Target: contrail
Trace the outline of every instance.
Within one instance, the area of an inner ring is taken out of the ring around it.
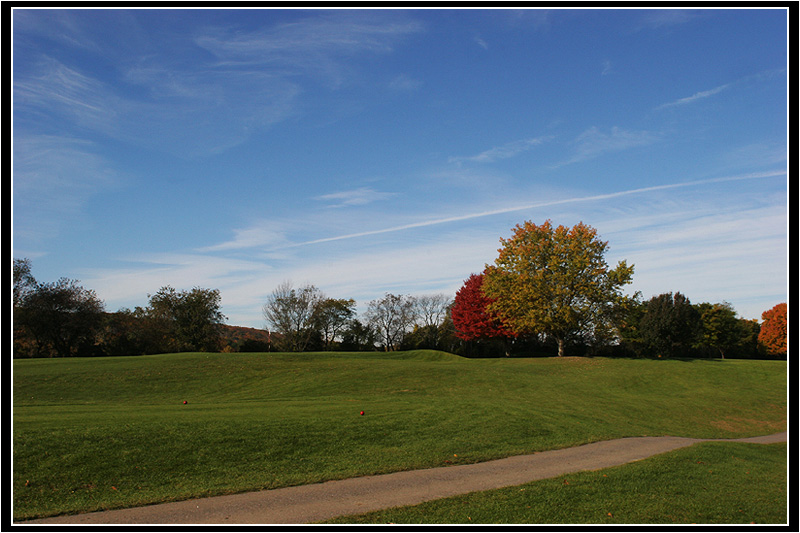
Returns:
[[[775,171],[709,179],[647,187],[596,195],[579,197],[522,205],[499,209],[479,212],[463,215],[429,220],[386,228],[317,239],[289,245],[288,248],[297,247],[357,238],[449,223],[539,208],[573,203],[597,201],[656,191],[690,187],[716,183],[769,178],[787,174],[785,170]]]

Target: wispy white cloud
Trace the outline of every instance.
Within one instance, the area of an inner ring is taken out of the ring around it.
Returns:
[[[52,9],[16,9],[13,14],[15,35],[43,38],[56,43],[60,48],[74,48],[117,62],[124,62],[128,53],[140,53],[144,50],[149,52],[148,47],[153,46],[153,39],[147,37],[138,21],[134,11],[121,9],[87,10]],[[113,45],[109,45],[108,37],[113,39]]]
[[[580,203],[597,202],[646,193],[735,181],[763,179],[785,175],[785,170],[774,171],[748,174],[669,184],[660,185],[601,194],[568,198],[528,204],[516,205],[495,209],[447,217],[426,220],[384,228],[310,240],[289,245],[293,247],[297,247],[353,239],[420,228],[452,223],[534,209]]]
[[[554,15],[559,12],[545,8],[529,8],[527,9],[520,9],[498,10],[498,16],[511,28],[530,28],[537,31],[542,31],[546,30],[552,25]]]
[[[780,75],[785,75],[785,69],[770,69],[740,78],[733,82],[728,83],[703,91],[697,92],[690,96],[678,99],[661,105],[655,108],[655,110],[681,106],[693,103],[713,96],[733,88],[742,86],[748,83],[761,83],[769,81]]]
[[[16,116],[23,124],[43,115],[57,117],[62,122],[73,124],[85,129],[109,133],[122,105],[121,100],[114,95],[110,87],[97,79],[73,69],[50,57],[43,56],[30,68],[31,72],[24,75],[16,75],[14,81],[14,103]]]
[[[754,164],[774,167],[786,164],[788,155],[785,142],[756,142],[738,146],[732,146],[728,149],[721,152],[718,159],[716,166],[724,171],[728,169],[745,169]]]
[[[305,256],[286,257],[282,260],[237,259],[204,253],[158,253],[126,258],[127,267],[88,270],[81,275],[82,282],[96,291],[110,309],[146,305],[146,297],[165,285],[181,288],[199,287],[220,289],[223,311],[229,318],[228,323],[262,328],[261,308],[270,292],[282,281],[291,280],[297,283],[313,283],[331,297],[355,298],[361,306],[387,292],[414,294],[445,291],[454,293],[470,272],[481,270],[485,261],[489,261],[496,247],[496,237],[488,233],[480,237],[472,230],[470,238],[438,239],[434,242],[419,242],[398,246],[371,248],[356,247]],[[437,265],[436,273],[431,271],[431,265]]]
[[[326,80],[331,86],[338,86],[345,82],[347,68],[340,58],[365,53],[390,53],[399,39],[423,30],[421,24],[412,20],[402,21],[354,16],[340,13],[311,17],[250,32],[241,32],[236,29],[217,28],[195,38],[195,43],[215,55],[220,65],[239,68],[269,65],[279,67],[291,75],[301,74],[314,76]]]
[[[701,99],[704,99],[717,94],[729,88],[732,84],[725,84],[709,90],[698,92],[688,97],[683,98],[667,103],[661,105],[656,108],[658,110],[671,107],[686,105]]]
[[[18,135],[13,142],[13,179],[14,233],[37,242],[58,236],[68,224],[81,214],[86,204],[93,195],[118,185],[122,180],[121,176],[104,157],[98,154],[94,143],[76,138],[57,136],[26,136]]]
[[[640,29],[655,29],[670,28],[676,26],[685,24],[696,19],[701,16],[700,11],[696,10],[664,9],[656,10],[643,10],[640,22]]]
[[[412,77],[406,74],[400,74],[393,79],[389,84],[389,88],[394,91],[401,92],[412,92],[418,90],[424,83],[420,80]]]
[[[234,248],[217,247],[214,253],[158,254],[129,258],[135,266],[117,271],[109,269],[80,277],[113,307],[125,298],[142,300],[166,283],[178,288],[196,286],[219,288],[223,297],[223,310],[233,324],[263,327],[260,309],[271,290],[285,279],[313,283],[330,296],[355,298],[361,306],[387,292],[413,294],[439,292],[454,293],[471,273],[477,272],[495,259],[498,240],[510,231],[504,216],[492,216],[519,212],[568,224],[582,220],[596,228],[604,240],[610,240],[609,263],[625,259],[637,269],[629,292],[640,290],[645,298],[668,291],[680,290],[696,302],[731,300],[740,315],[755,319],[773,298],[781,298],[786,272],[787,211],[779,199],[753,208],[740,197],[733,201],[713,190],[713,185],[781,177],[784,173],[777,171],[701,180],[541,202],[473,213],[298,243],[284,257],[272,259],[249,253],[246,260],[224,256]],[[435,232],[414,232],[414,228],[450,224]],[[387,239],[365,238],[405,231],[410,234]]]
[[[107,83],[95,75],[80,71],[52,58],[44,56],[24,72],[14,74],[15,117],[17,125],[30,131],[51,133],[74,132],[87,136],[98,133],[128,142],[190,157],[221,151],[240,143],[255,131],[285,119],[294,111],[300,88],[291,80],[266,73],[217,70],[193,71],[158,63],[154,58],[144,58],[133,66],[127,66],[121,75],[126,83],[120,86]],[[134,99],[119,87],[140,86],[144,92]]]
[[[492,148],[473,156],[454,156],[449,158],[447,162],[454,163],[468,162],[485,163],[490,163],[499,160],[508,159],[528,151],[552,138],[549,136],[542,136],[544,137],[530,138],[510,142],[504,145]]]
[[[783,205],[779,204],[750,208],[746,205],[732,205],[722,210],[713,210],[708,206],[692,207],[690,212],[675,213],[665,209],[656,213],[659,223],[642,226],[628,220],[628,227],[610,235],[618,251],[637,267],[632,289],[641,291],[646,298],[669,291],[679,291],[690,297],[693,302],[731,300],[739,314],[747,318],[759,318],[761,312],[781,301],[785,301],[788,277],[787,264],[788,255],[787,212]]]
[[[604,154],[652,144],[660,138],[657,134],[647,131],[630,131],[614,126],[607,134],[596,127],[591,127],[579,135],[572,143],[576,146],[574,155],[566,161],[554,165],[555,168],[574,163],[598,157]]]
[[[459,285],[471,272],[483,270],[484,262],[492,259],[497,247],[497,236],[489,232],[476,231],[472,229],[428,240],[408,241],[399,246],[397,244],[372,247],[349,247],[341,253],[334,253],[317,256],[311,260],[298,260],[292,275],[295,279],[311,280],[326,291],[343,297],[350,295],[361,302],[381,296],[386,292],[418,293],[435,292],[442,286]]]
[[[366,187],[322,195],[314,197],[315,200],[327,203],[329,208],[340,208],[366,205],[378,201],[386,200],[397,194],[395,193],[377,191],[372,188]]]
[[[119,306],[127,306],[146,305],[147,294],[152,294],[165,285],[170,285],[179,289],[198,287],[218,289],[224,294],[236,289],[243,284],[249,284],[270,275],[273,269],[267,263],[198,253],[151,253],[122,259],[128,266],[117,268],[97,268],[84,270],[81,281],[96,291],[100,297]],[[237,303],[229,300],[232,305]]]
[[[198,36],[194,42],[218,55],[222,60],[261,63],[280,60],[290,61],[306,55],[354,53],[366,50],[377,52],[387,52],[392,50],[394,39],[421,31],[421,24],[413,20],[402,21],[354,16],[346,14],[329,13],[318,17],[310,17],[249,32],[219,30],[213,35]]]
[[[325,186],[320,168],[332,145],[316,149],[295,142],[299,156],[281,148],[311,124],[319,125],[353,104],[378,113],[403,112],[409,120],[430,119],[412,99],[395,98],[395,102],[415,105],[408,110],[371,104],[381,99],[374,91],[414,91],[434,81],[396,68],[412,56],[381,62],[426,29],[406,12],[308,11],[265,13],[235,26],[198,14],[172,26],[134,9],[119,12],[135,24],[103,24],[104,13],[88,10],[59,21],[52,14],[71,10],[44,10],[51,22],[39,25],[36,15],[25,22],[32,35],[21,34],[25,61],[15,61],[15,232],[36,230],[40,235],[56,235],[75,216],[79,216],[93,195],[116,183],[117,172],[97,148],[102,143],[147,178],[139,182],[144,187],[168,176],[194,186],[199,199],[221,168],[229,168],[237,181],[224,192],[225,206],[205,211],[215,218],[196,225],[184,216],[161,242],[169,250],[191,241],[189,252],[125,258],[124,268],[103,270],[93,277],[74,272],[113,306],[120,297],[141,299],[167,282],[177,287],[208,286],[221,289],[226,314],[258,317],[263,297],[285,278],[313,282],[335,296],[371,299],[386,291],[447,291],[493,258],[499,237],[524,216],[570,223],[584,216],[604,235],[611,230],[612,249],[629,253],[644,291],[681,290],[701,299],[696,278],[722,295],[724,282],[765,288],[781,277],[780,257],[781,220],[745,201],[728,205],[709,192],[715,183],[752,181],[717,189],[756,191],[762,184],[770,200],[781,200],[773,182],[757,183],[758,179],[785,176],[784,172],[745,173],[785,165],[782,142],[765,129],[760,135],[735,138],[720,149],[710,143],[697,167],[727,178],[670,183],[601,193],[566,191],[565,186],[580,187],[581,179],[570,180],[569,172],[531,172],[523,166],[540,154],[562,165],[598,158],[592,172],[603,174],[605,163],[623,151],[658,143],[663,129],[585,122],[599,127],[575,130],[560,155],[546,154],[548,136],[453,150],[453,143],[393,145],[384,172],[403,188],[402,209],[391,208],[396,198],[353,175],[350,187]],[[142,145],[187,157],[219,152],[257,136],[270,144],[253,158],[200,166],[166,158],[139,159]],[[689,109],[740,89],[740,80],[710,89],[703,85],[664,98],[666,109]],[[517,29],[546,30],[562,24],[563,16],[540,10],[500,10],[493,18],[520,16]],[[305,177],[306,189],[283,198],[268,183],[311,149],[316,156],[292,168]],[[483,34],[459,29],[469,53],[484,56],[483,47],[498,51],[502,33],[482,23]],[[227,228],[228,234],[197,244],[202,232],[184,233],[212,225],[223,232],[234,211],[274,213],[272,220],[249,220]],[[648,26],[669,29],[688,21],[687,13],[658,11]],[[600,56],[587,73],[611,83],[613,65]],[[348,131],[368,135],[375,116],[365,111]],[[293,118],[287,137],[263,135],[272,127]],[[556,99],[541,124],[553,123],[565,114]],[[91,224],[100,224],[114,204],[104,202]],[[764,274],[763,281],[740,268],[749,260]],[[685,206],[695,193],[704,194],[707,205]],[[314,143],[331,140],[319,127],[311,136]],[[429,99],[441,114],[455,109]],[[419,168],[433,157],[441,164],[436,168]],[[102,260],[96,245],[88,261]],[[652,179],[671,172],[667,163]],[[264,212],[263,193],[274,208]],[[124,144],[136,145],[136,152],[124,152]],[[362,99],[365,86],[375,101]],[[682,286],[662,286],[666,278]],[[372,172],[354,167],[341,172]],[[563,32],[550,32],[548,36],[560,39]]]
[[[197,252],[217,252],[257,248],[262,249],[270,249],[283,247],[289,244],[286,234],[285,224],[273,221],[263,221],[253,226],[234,230],[234,237],[232,240],[210,246],[199,248]]]
[[[82,68],[76,60],[67,60],[68,54],[51,57],[38,50],[28,50],[29,61],[14,67],[15,119],[37,131],[58,124],[60,131],[97,133],[189,158],[222,152],[242,143],[252,136],[300,112],[301,97],[309,86],[322,84],[333,89],[362,80],[357,61],[364,55],[390,53],[402,39],[422,30],[422,25],[410,19],[341,13],[313,14],[291,23],[272,25],[249,32],[236,27],[208,27],[188,33],[177,32],[167,37],[152,33],[145,24],[138,24],[130,13],[125,36],[102,49],[93,44],[104,31],[100,21],[86,22],[83,17],[44,17],[44,24],[63,47],[80,48],[80,55],[93,54],[96,59],[115,65],[116,69],[93,71]],[[420,83],[407,76],[396,78],[393,89],[411,90]],[[35,17],[21,16],[20,23],[36,32]],[[140,51],[130,45],[129,40],[146,44]]]

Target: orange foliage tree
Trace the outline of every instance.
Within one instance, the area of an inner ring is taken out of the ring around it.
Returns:
[[[785,357],[787,354],[787,303],[779,303],[771,309],[762,313],[762,318],[763,322],[758,337],[758,342],[766,351],[768,355]]]

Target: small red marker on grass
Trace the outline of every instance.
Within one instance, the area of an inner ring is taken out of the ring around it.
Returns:
[[[366,413],[363,411],[364,410],[360,411],[360,415],[362,416]]]
[[[185,400],[184,399],[183,404],[187,404],[189,402]]]

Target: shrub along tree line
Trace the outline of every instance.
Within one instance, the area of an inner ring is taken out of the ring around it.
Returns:
[[[266,337],[232,341],[220,307],[220,291],[198,288],[183,292],[166,285],[149,298],[148,307],[108,313],[93,291],[81,288],[75,280],[62,279],[55,283],[39,283],[33,278],[29,259],[14,260],[14,357],[43,357],[81,355],[129,355],[183,351],[281,351],[439,349],[467,356],[540,355],[595,355],[637,357],[786,357],[787,335],[786,303],[762,313],[763,324],[738,317],[729,302],[692,304],[684,294],[669,292],[643,301],[640,294],[624,295],[621,289],[632,281],[634,267],[621,260],[613,269],[603,259],[609,243],[600,240],[595,229],[580,222],[573,227],[553,226],[549,220],[539,226],[528,221],[515,227],[511,238],[502,240],[497,261],[469,277],[452,300],[445,294],[416,296],[388,294],[369,302],[362,318],[357,316],[355,299],[331,299],[311,283],[297,288],[287,281],[279,285],[268,297],[262,309],[266,325]]]

